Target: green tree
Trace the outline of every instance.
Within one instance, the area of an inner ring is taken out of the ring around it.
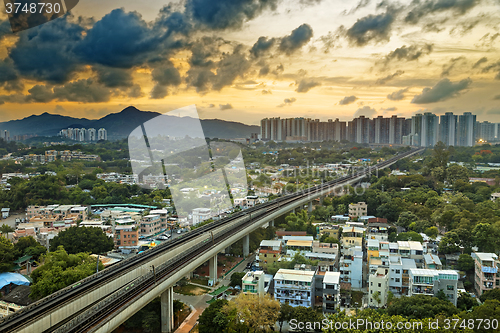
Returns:
[[[409,227],[411,223],[416,222],[418,221],[418,217],[414,214],[411,212],[402,212],[399,216],[397,223],[397,225],[403,227],[403,228],[407,228]]]
[[[425,229],[425,234],[432,239],[436,239],[436,236],[437,238],[439,232],[437,227],[433,226]]]
[[[479,249],[480,253],[481,252],[495,253],[500,247],[500,234],[498,230],[494,225],[485,223],[478,223],[472,232],[474,239],[475,244]]]
[[[382,300],[381,300],[380,296],[381,296],[379,291],[376,291],[376,292],[372,294],[372,297],[374,301],[376,301],[379,306],[380,306]]]
[[[439,253],[443,254],[447,254],[454,253],[459,251],[459,244],[460,242],[459,237],[457,233],[453,231],[449,231],[442,237],[440,242],[438,248]]]
[[[417,295],[409,297],[403,296],[403,297],[394,299],[392,303],[387,308],[387,313],[390,315],[400,315],[412,319],[434,318],[438,314],[444,314],[447,316],[451,316],[458,313],[457,309],[451,302],[434,297],[425,295]]]
[[[423,242],[423,237],[419,234],[418,233],[413,231],[408,231],[410,232],[404,232],[397,235],[397,241],[412,241]]]
[[[31,297],[35,299],[44,297],[49,295],[56,291],[61,289],[95,273],[96,272],[97,260],[86,253],[68,254],[61,245],[56,251],[48,253],[41,258],[44,264],[33,272],[31,276],[34,283],[31,289]],[[99,262],[99,269],[105,269],[101,262]]]
[[[239,286],[242,287],[242,279],[245,275],[245,273],[243,272],[233,272],[230,279],[230,286],[235,287],[235,286]]]
[[[286,303],[281,303],[280,306],[280,312],[278,318],[278,322],[280,329],[280,333],[282,332],[282,329],[284,322],[287,322],[291,320],[293,315],[294,309],[293,307]]]
[[[460,292],[458,297],[457,300],[457,307],[459,310],[466,311],[471,309],[474,307],[479,305],[476,298],[473,298],[469,293],[465,292]]]
[[[462,271],[466,272],[470,272],[474,270],[474,264],[475,266],[474,259],[468,254],[461,254],[458,259],[457,268]]]
[[[221,311],[228,303],[228,301],[224,299],[219,299],[214,302],[207,308],[203,312],[200,316],[198,322],[199,322],[198,329],[199,333],[218,333],[226,331],[228,324],[228,320],[226,314]]]
[[[314,309],[309,307],[297,306],[298,307],[294,307],[292,318],[297,320],[297,322],[320,322],[323,318],[322,314],[318,312]],[[302,330],[298,330],[298,332],[305,333],[309,331],[305,326]]]
[[[488,290],[483,293],[480,297],[481,302],[486,302],[486,300],[495,300],[500,301],[500,288],[493,288],[495,289]]]
[[[33,259],[38,261],[40,256],[47,252],[46,248],[39,243],[31,236],[21,237],[18,241],[14,246],[16,253],[19,256],[29,255],[33,257]]]
[[[5,235],[9,233],[9,232],[13,232],[14,230],[13,228],[5,224],[2,224],[1,228],[0,226],[0,231],[2,235]]]
[[[7,272],[11,271],[15,257],[15,252],[14,247],[10,240],[2,236],[0,236],[0,272]]]
[[[60,232],[51,242],[50,249],[53,251],[62,245],[67,252],[73,254],[84,252],[99,254],[107,252],[114,248],[114,243],[112,238],[107,236],[105,232],[103,232],[101,228],[93,227],[72,227]]]
[[[469,170],[465,167],[461,166],[457,164],[454,164],[447,168],[447,181],[451,184],[455,184],[456,181],[460,180],[466,182],[470,181],[469,180]]]

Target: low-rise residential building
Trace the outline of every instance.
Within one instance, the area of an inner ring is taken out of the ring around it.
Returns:
[[[366,231],[365,239],[368,241],[369,240],[377,240],[380,242],[384,241],[388,242],[388,232],[389,228],[387,223],[383,223],[369,222]]]
[[[242,280],[242,291],[245,293],[258,294],[259,296],[263,296],[265,292],[265,275],[263,271],[259,271],[251,272],[251,271],[246,273]]]
[[[351,226],[353,227],[344,227],[342,231],[342,235],[341,242],[344,249],[346,249],[354,247],[362,247],[363,245],[363,238],[364,228],[357,227]]]
[[[292,255],[296,252],[312,252],[313,246],[313,241],[293,240],[288,240],[286,244],[287,253],[288,255]]]
[[[367,204],[364,202],[359,202],[356,204],[353,203],[349,204],[349,216],[352,218],[358,217],[367,216]]]
[[[429,269],[438,269],[438,270],[442,269],[442,265],[441,261],[437,255],[429,254],[425,254],[424,257],[424,268]]]
[[[312,242],[312,252],[317,253],[334,254],[337,256],[339,252],[339,248],[338,244],[334,243],[321,243],[317,240]]]
[[[387,299],[389,288],[389,269],[381,267],[379,267],[374,274],[369,275],[369,281],[368,285],[369,289],[369,305],[375,307],[384,307],[387,303]]]
[[[355,247],[346,250],[343,256],[340,260],[339,265],[340,276],[341,282],[350,284],[352,289],[362,289],[363,273],[363,253],[361,247]]]
[[[370,258],[373,257],[379,257],[379,240],[373,239],[368,239],[366,243],[367,253],[367,261],[370,262]]]
[[[458,272],[451,270],[443,270],[421,269],[417,268],[415,269],[410,269],[409,273],[410,281],[409,296],[418,295],[424,295],[437,296],[438,292],[442,290],[450,302],[451,301],[456,307],[457,301]]]
[[[315,271],[283,269],[279,269],[274,278],[275,283],[274,288],[274,298],[281,303],[286,303],[293,307],[299,306],[310,307],[312,306],[314,297],[314,279]]]
[[[496,254],[492,253],[473,252],[472,256],[475,262],[475,286],[476,294],[480,296],[486,291],[496,288],[500,288],[500,275],[499,270],[500,266],[500,262]]]
[[[209,208],[194,208],[192,212],[192,224],[195,225],[196,225],[206,220],[210,219],[211,215],[211,209]]]
[[[133,224],[121,224],[116,226],[115,227],[115,231],[114,236],[115,246],[118,247],[137,246],[139,238],[139,231],[137,225]]]
[[[340,226],[338,225],[325,225],[320,227],[320,234],[321,236],[325,234],[329,235],[328,236],[328,237],[332,237],[336,239],[339,239]]]
[[[340,296],[339,298],[340,290],[340,273],[336,272],[326,271],[323,278],[322,286],[323,292],[322,299],[323,313],[331,313],[336,311],[340,306]]]
[[[141,221],[140,228],[140,235],[146,237],[148,237],[160,232],[161,231],[161,225],[160,216],[158,215],[151,215],[151,214],[143,217]]]
[[[282,245],[280,240],[264,240],[260,242],[260,247],[258,251],[257,260],[264,266],[271,265],[276,262],[280,260],[281,257]]]

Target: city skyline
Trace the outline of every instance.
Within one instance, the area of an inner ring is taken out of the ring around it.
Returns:
[[[0,70],[5,74],[0,82],[0,122],[45,112],[95,119],[133,104],[142,110],[165,112],[188,105],[198,104],[201,119],[215,118],[257,125],[259,121],[270,113],[283,117],[304,117],[325,120],[331,118],[347,119],[361,115],[369,117],[394,113],[402,117],[410,117],[416,113],[431,112],[435,114],[472,112],[481,120],[500,121],[500,65],[499,42],[500,4],[495,0],[442,2],[435,0],[420,3],[409,1],[376,3],[368,0],[352,3],[345,1],[273,1],[250,0],[242,2],[197,0],[173,1],[151,1],[144,5],[130,0],[102,2],[91,0],[81,3],[68,15],[45,24],[16,34],[10,32],[5,14],[0,14]]]
[[[440,141],[447,146],[473,146],[477,143],[485,142],[499,142],[498,132],[500,123],[494,123],[487,121],[477,121],[477,116],[465,111],[462,115],[454,115],[451,111],[441,116],[428,112],[416,114],[410,118],[400,117],[393,115],[386,117],[380,115],[371,119],[362,115],[347,121],[341,121],[337,118],[326,121],[302,117],[290,118],[275,117],[262,119],[260,123],[260,139],[265,140],[296,142],[342,141],[346,140],[351,142],[369,144],[384,144],[407,145],[426,147],[432,147]]]

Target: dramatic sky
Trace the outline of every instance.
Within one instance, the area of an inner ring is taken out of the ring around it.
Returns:
[[[408,117],[418,112],[429,111],[439,114],[450,111],[459,114],[467,110],[477,114],[479,120],[500,121],[500,0],[404,0],[400,1],[294,0],[191,0],[169,2],[156,0],[81,0],[71,14],[29,30],[13,34],[5,14],[0,14],[0,122],[46,112],[96,119],[132,104],[142,110],[164,112],[195,103],[202,118],[216,118],[258,125],[260,118],[273,116],[347,120],[362,114],[370,117],[396,114]]]

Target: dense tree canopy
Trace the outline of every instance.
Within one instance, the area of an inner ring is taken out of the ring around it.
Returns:
[[[42,257],[43,265],[32,272],[33,283],[30,296],[33,298],[41,298],[51,294],[86,277],[95,273],[97,266],[97,260],[86,253],[68,254],[61,245],[56,251],[48,253]],[[99,270],[105,269],[101,262],[99,263]]]
[[[52,251],[56,250],[59,246],[63,246],[68,253],[73,254],[84,252],[99,254],[107,252],[114,248],[114,244],[113,239],[106,234],[101,228],[93,227],[78,227],[74,226],[62,231],[51,241],[50,247]]]

